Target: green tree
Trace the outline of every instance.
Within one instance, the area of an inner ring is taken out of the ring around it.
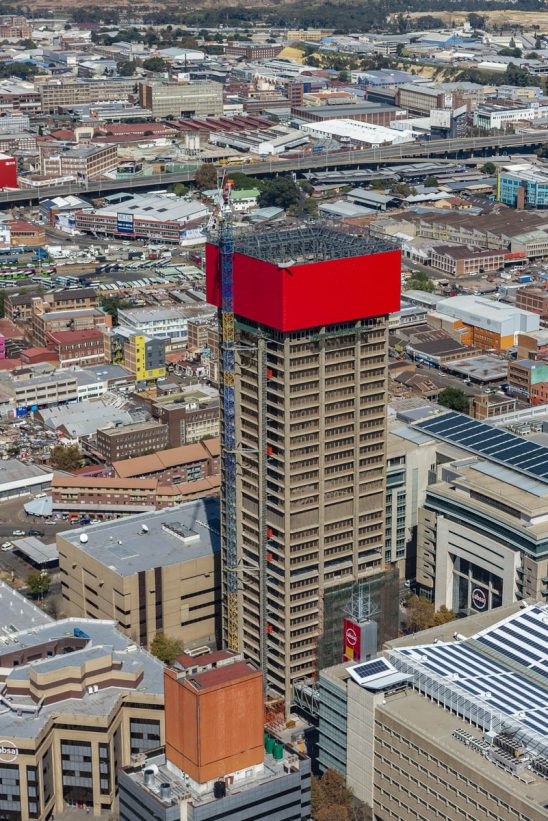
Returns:
[[[218,184],[217,177],[217,169],[215,165],[211,163],[203,163],[197,170],[195,176],[196,187],[201,191],[208,190],[216,188]]]
[[[466,393],[464,390],[457,388],[449,387],[443,389],[438,395],[438,404],[451,409],[465,414],[469,412],[469,401]]]
[[[122,60],[117,65],[117,70],[119,75],[126,77],[131,77],[135,75],[137,66],[136,62],[129,60]]]
[[[35,41],[29,38],[21,40],[20,40],[18,44],[19,45],[26,49],[35,49],[38,47]]]
[[[177,197],[181,197],[188,193],[189,187],[180,182],[176,182],[170,186],[170,191],[176,195]]]
[[[119,296],[113,295],[111,296],[105,296],[101,297],[101,309],[112,317],[112,322],[113,326],[118,326],[118,310],[130,307],[131,303],[127,300]]]
[[[432,175],[430,175],[425,178],[424,185],[427,187],[437,187],[438,185],[438,178]]]
[[[340,71],[339,70],[338,79],[341,82],[346,83],[350,82],[351,78],[349,72],[345,69],[344,69]]]
[[[258,178],[250,176],[242,172],[236,171],[238,172],[230,173],[230,178],[233,182],[235,190],[241,190],[260,189],[263,183]]]
[[[143,61],[143,67],[146,71],[155,72],[165,72],[167,69],[167,64],[163,58],[159,57],[150,57]]]
[[[378,190],[384,190],[387,186],[387,181],[382,179],[377,179],[372,181],[371,180],[370,187],[371,189]]]
[[[28,574],[26,581],[30,592],[33,597],[43,596],[48,593],[51,579],[49,574],[37,570],[33,570]]]
[[[160,631],[155,637],[151,644],[150,649],[153,655],[166,664],[171,664],[177,656],[182,654],[183,650],[183,645],[181,641],[177,639],[170,638]]]
[[[259,196],[258,201],[260,207],[270,207],[272,206],[286,209],[293,205],[297,204],[301,195],[298,187],[291,176],[285,175],[265,182],[262,190]]]
[[[426,273],[420,270],[414,271],[414,273],[412,278],[406,283],[406,290],[417,290],[431,293],[436,289],[432,281],[427,277]]]
[[[482,172],[491,176],[495,174],[497,172],[497,168],[495,164],[489,161],[482,165],[480,169]]]
[[[53,447],[50,457],[50,464],[52,468],[69,472],[77,470],[81,465],[83,457],[78,445],[71,445],[67,446],[59,444]]]

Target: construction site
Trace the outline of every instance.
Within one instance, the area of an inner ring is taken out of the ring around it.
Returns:
[[[206,250],[207,300],[218,307],[222,355],[221,394],[222,476],[221,544],[223,575],[223,641],[230,650],[243,653],[263,671],[268,725],[281,727],[291,711],[295,683],[313,685],[321,668],[342,660],[345,611],[367,581],[368,618],[375,623],[375,652],[379,643],[398,634],[398,574],[383,562],[385,510],[386,414],[388,314],[399,309],[400,281],[400,252],[395,246],[312,222],[258,233],[235,233],[230,217],[230,183],[225,183]]]

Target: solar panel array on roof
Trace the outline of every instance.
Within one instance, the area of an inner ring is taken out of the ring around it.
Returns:
[[[472,701],[518,722],[522,727],[535,732],[547,740],[548,734],[548,607],[534,605],[519,612],[468,639],[461,641],[406,648],[392,652],[391,659],[399,667],[398,660],[407,661],[415,668],[415,675],[432,674],[437,680],[444,679]]]
[[[503,464],[513,469],[544,481],[548,481],[548,448],[490,424],[476,420],[458,412],[449,412],[444,414],[428,418],[418,422],[413,426],[424,432],[462,448],[473,452],[489,460]]]

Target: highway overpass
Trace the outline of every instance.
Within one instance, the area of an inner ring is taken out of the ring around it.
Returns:
[[[415,142],[369,149],[298,154],[289,159],[270,158],[252,163],[228,166],[231,172],[243,172],[254,176],[271,175],[290,172],[301,173],[308,171],[410,161],[431,158],[452,158],[461,160],[475,156],[480,161],[485,161],[486,155],[499,150],[534,148],[548,141],[548,130],[521,135],[503,133],[493,136]],[[37,190],[27,189],[0,192],[0,206],[8,207],[12,204],[33,202],[50,197],[69,194],[91,194],[100,195],[118,191],[141,190],[164,187],[177,182],[191,182],[194,178],[194,170],[185,172],[167,173],[121,180],[96,180],[83,185],[73,183],[60,186],[43,187]]]

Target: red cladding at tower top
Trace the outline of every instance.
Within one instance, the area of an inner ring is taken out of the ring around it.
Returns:
[[[234,294],[234,314],[281,331],[292,331],[362,319],[398,311],[400,307],[401,267],[401,255],[399,250],[388,250],[369,254],[322,261],[281,265],[236,252],[233,260]],[[207,301],[217,307],[221,307],[221,277],[219,248],[210,242],[206,250]]]

